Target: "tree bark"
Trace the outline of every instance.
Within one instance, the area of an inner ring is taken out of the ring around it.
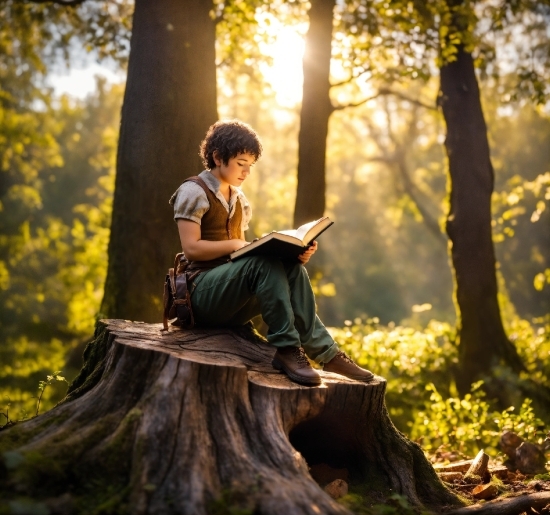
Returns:
[[[508,339],[503,328],[497,297],[497,285],[491,225],[491,198],[494,180],[486,129],[472,55],[459,46],[456,60],[441,67],[440,103],[447,126],[447,134],[445,144],[449,162],[450,184],[450,207],[446,225],[447,233],[452,243],[451,254],[455,273],[456,295],[460,318],[458,327],[459,349],[459,361],[457,377],[457,387],[462,394],[468,392],[472,383],[480,379],[489,379],[495,366],[502,364],[508,365],[515,371],[521,371],[523,366],[515,348]]]
[[[303,97],[300,118],[297,192],[294,215],[294,227],[323,216],[325,208],[325,190],[326,186],[325,173],[326,151],[329,118],[333,110],[330,98],[330,66],[331,56],[334,0],[312,0],[309,12],[309,27],[306,37],[305,52],[303,62]]]
[[[153,322],[159,320],[162,302],[162,284],[164,275],[179,247],[172,211],[168,199],[186,177],[197,174],[202,168],[198,153],[199,144],[209,126],[217,120],[215,52],[215,25],[210,16],[213,2],[205,0],[157,0],[153,1],[136,0],[126,89],[122,111],[121,128],[117,159],[117,172],[109,253],[109,264],[101,313],[106,316]]]
[[[318,387],[305,387],[293,383],[270,366],[274,349],[262,340],[227,330],[160,331],[160,324],[150,325],[117,320],[99,322],[95,339],[85,350],[85,366],[71,386],[67,398],[50,412],[0,432],[0,498],[7,504],[23,497],[42,504],[55,513],[209,514],[241,509],[241,513],[302,515],[351,513],[324,493],[308,472],[308,466],[320,465],[347,471],[351,490],[366,492],[364,503],[379,501],[395,492],[406,496],[413,506],[437,508],[461,505],[455,496],[441,483],[419,446],[406,439],[391,423],[384,403],[385,379],[379,378],[367,385],[321,371],[324,383]]]

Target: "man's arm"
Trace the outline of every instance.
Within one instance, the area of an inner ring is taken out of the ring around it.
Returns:
[[[235,239],[219,241],[210,241],[201,239],[201,226],[197,223],[190,220],[182,219],[178,219],[177,223],[182,249],[186,257],[190,261],[205,261],[215,259],[231,253],[243,247],[249,243],[243,239]]]

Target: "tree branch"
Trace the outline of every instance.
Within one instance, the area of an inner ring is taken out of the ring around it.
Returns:
[[[371,70],[363,68],[361,72],[356,75],[352,73],[350,77],[349,78],[339,82],[330,85],[331,88],[341,86],[349,83],[357,79],[363,75],[370,72]]]
[[[436,239],[446,247],[448,242],[446,237],[442,232],[438,222],[427,210],[417,196],[419,189],[410,176],[405,160],[403,155],[399,155],[397,159],[397,166],[406,193],[415,205],[423,219],[424,223],[427,228],[436,238]]]
[[[411,103],[420,107],[427,108],[425,109],[437,111],[437,107],[435,103],[431,104],[425,103],[420,100],[412,98],[403,93],[395,91],[391,91],[387,94],[391,94],[395,96]]]
[[[368,97],[356,103],[352,103],[341,105],[337,105],[332,107],[332,111],[336,111],[345,109],[351,107],[357,107],[369,101],[377,98],[383,94],[383,93],[380,92],[371,97]]]
[[[386,113],[388,116],[388,136],[394,148],[390,149],[385,143],[369,118],[365,121],[369,129],[370,134],[380,150],[382,154],[369,159],[368,162],[381,162],[386,164],[395,177],[394,185],[399,195],[407,194],[419,212],[426,227],[435,237],[439,243],[447,246],[447,239],[442,232],[437,219],[432,216],[429,211],[421,201],[420,197],[425,196],[422,191],[415,183],[412,178],[407,165],[405,155],[406,149],[410,146],[411,140],[404,144],[399,142],[391,130],[390,118],[389,113],[386,108]],[[408,134],[414,139],[413,129],[416,124],[412,123],[409,128]]]
[[[356,107],[361,105],[380,96],[385,95],[392,95],[418,106],[431,110],[437,110],[437,106],[425,103],[420,100],[412,98],[403,93],[387,88],[381,88],[378,93],[370,97],[368,97],[358,102],[334,106],[333,107],[333,111],[342,110],[351,107]]]

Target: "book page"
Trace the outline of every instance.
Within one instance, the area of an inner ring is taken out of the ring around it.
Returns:
[[[328,227],[332,223],[327,216],[323,218],[307,223],[294,230],[288,230],[272,231],[279,234],[298,239],[303,245],[307,244],[317,236],[317,234],[321,233],[325,227]]]
[[[277,233],[286,235],[300,239],[298,235],[297,237],[297,231],[292,229],[293,230],[288,230],[276,231]]]
[[[296,236],[303,241],[304,245],[309,243],[319,234],[327,227],[332,223],[327,216],[322,218],[314,221],[303,225],[299,227],[296,231]]]
[[[306,243],[305,239],[307,234],[314,226],[318,224],[318,222],[323,219],[319,219],[321,220],[316,220],[303,225],[298,228],[295,232],[295,236],[304,242],[304,244]]]

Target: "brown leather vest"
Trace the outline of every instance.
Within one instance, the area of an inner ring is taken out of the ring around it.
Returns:
[[[221,202],[200,177],[195,176],[187,179],[183,182],[191,181],[202,187],[206,194],[210,205],[210,207],[203,216],[201,220],[201,239],[211,241],[217,241],[241,238],[241,231],[242,211],[240,199],[237,199],[232,219],[228,212]],[[205,269],[210,269],[225,263],[229,261],[229,256],[223,256],[217,259],[206,261],[193,261],[189,263],[188,269],[192,270]]]

